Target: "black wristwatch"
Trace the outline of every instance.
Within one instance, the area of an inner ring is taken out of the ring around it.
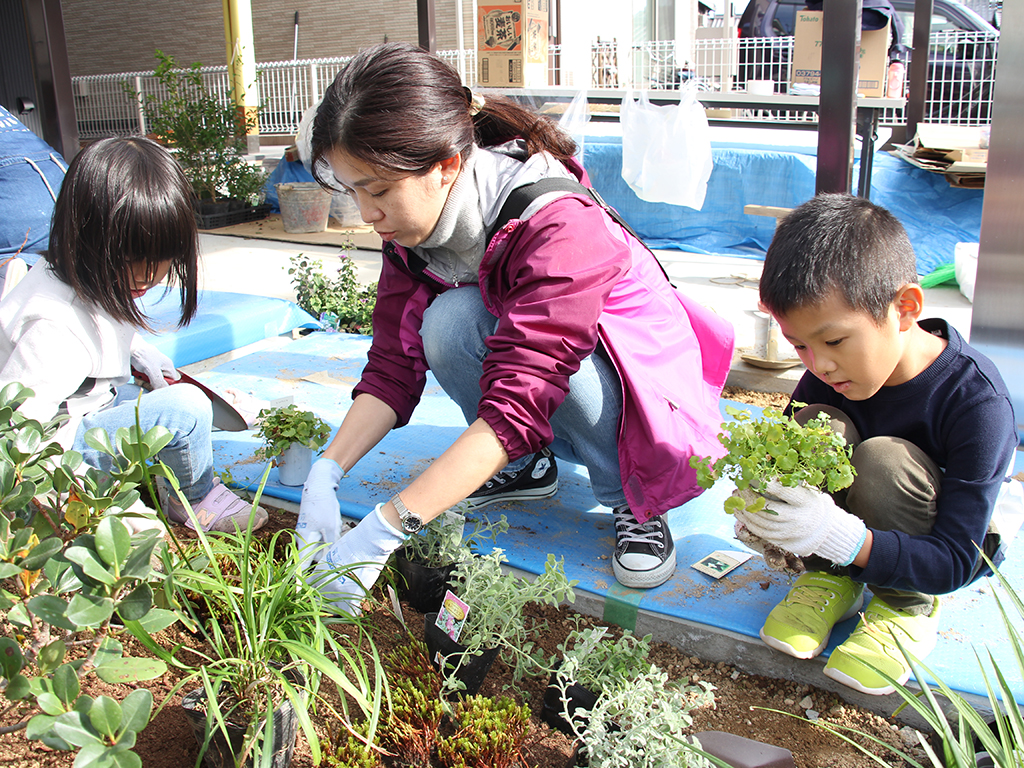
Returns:
[[[423,526],[422,519],[417,515],[411,512],[402,501],[399,494],[396,493],[392,498],[391,502],[397,511],[400,519],[401,528],[404,533],[411,535],[417,533]]]

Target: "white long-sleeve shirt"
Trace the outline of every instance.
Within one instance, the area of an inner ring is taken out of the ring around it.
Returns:
[[[71,446],[78,426],[84,416],[106,406],[113,398],[117,387],[129,381],[131,374],[131,346],[135,330],[133,326],[114,319],[99,306],[81,299],[49,270],[47,262],[40,260],[0,304],[0,386],[17,381],[36,393],[18,411],[27,416],[44,422],[65,411],[70,417],[55,438],[67,449]]]

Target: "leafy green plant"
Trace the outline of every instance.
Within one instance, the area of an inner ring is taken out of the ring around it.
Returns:
[[[127,656],[118,635],[127,620],[156,633],[175,622],[174,613],[157,605],[167,577],[152,568],[150,558],[164,546],[156,529],[133,534],[125,522],[144,515],[131,509],[139,499],[138,486],[145,478],[145,466],[172,437],[160,426],[143,434],[138,425],[116,432],[116,450],[102,429],[86,433],[86,443],[112,457],[113,469],[105,474],[83,464],[81,455],[52,441],[61,420],[44,423],[26,418],[17,410],[34,393],[14,382],[0,389],[0,608],[6,616],[9,634],[0,637],[0,687],[6,700],[9,726],[0,729],[3,734],[24,730],[26,738],[39,740],[55,750],[78,751],[77,768],[136,768],[142,762],[132,750],[137,735],[149,722],[153,701],[149,690],[135,690],[120,701],[108,696],[91,697],[82,693],[82,680],[91,674],[108,683],[133,683],[158,677],[167,670],[162,660]]]
[[[855,471],[850,461],[852,450],[843,437],[830,428],[828,415],[820,414],[802,425],[779,409],[765,408],[761,418],[754,419],[749,411],[727,406],[726,411],[734,420],[723,422],[719,439],[727,453],[717,460],[707,457],[691,456],[690,465],[697,470],[697,483],[708,489],[721,477],[730,478],[741,493],[728,497],[724,504],[726,512],[732,513],[742,508],[753,513],[764,509],[765,501],[759,494],[768,483],[776,481],[789,488],[802,484],[832,493],[852,485]],[[748,489],[758,495],[744,494]]]
[[[562,655],[562,665],[558,671],[561,676],[571,676],[571,681],[586,688],[593,693],[613,692],[622,687],[629,685],[634,677],[645,672],[649,667],[647,660],[650,650],[651,634],[639,639],[627,630],[617,639],[613,639],[607,627],[591,627],[584,629],[577,628],[571,631],[564,642],[557,647]]]
[[[509,526],[506,518],[503,514],[498,521],[491,523],[483,519],[464,516],[453,510],[432,519],[416,534],[409,537],[403,545],[405,555],[408,559],[429,567],[442,567],[457,563],[466,558],[471,557],[484,541],[494,543],[498,535],[507,531]],[[464,525],[468,521],[473,527],[469,535],[464,536]]]
[[[335,278],[326,277],[319,262],[301,254],[291,257],[288,273],[296,293],[296,303],[331,329],[343,332],[372,335],[372,316],[376,301],[377,282],[361,288],[356,277],[357,268],[354,261],[343,252],[354,247],[351,243],[346,243],[340,256],[341,261]]]
[[[331,430],[328,424],[311,411],[300,410],[294,403],[276,408],[261,409],[258,416],[256,436],[265,442],[261,452],[266,459],[282,455],[289,446],[294,443],[308,447],[315,451],[322,449],[330,437]]]
[[[267,173],[246,162],[246,135],[255,124],[258,115],[238,110],[232,98],[224,100],[208,87],[199,62],[182,70],[173,57],[157,50],[155,55],[159,63],[154,72],[162,87],[163,95],[148,95],[142,102],[152,131],[160,141],[174,150],[175,157],[192,185],[198,199],[213,201],[228,197],[251,204],[259,203]]]
[[[454,718],[458,726],[454,734],[441,738],[438,742],[438,755],[443,765],[453,768],[510,768],[527,765],[522,753],[525,736],[529,728],[530,710],[528,706],[518,704],[509,697],[491,698],[477,695],[461,699],[454,706]]]
[[[714,704],[713,687],[703,681],[693,685],[670,684],[667,673],[652,664],[646,671],[634,677],[630,685],[620,687],[614,691],[602,693],[589,711],[583,710],[587,717],[570,719],[573,734],[580,742],[589,766],[629,766],[633,768],[670,768],[687,766],[728,765],[701,752],[699,744],[687,735],[693,720],[691,710]],[[562,696],[567,699],[568,681],[561,680]]]
[[[502,571],[502,564],[508,562],[502,549],[495,549],[491,553],[462,560],[456,567],[453,580],[459,584],[458,595],[470,608],[458,641],[466,649],[454,663],[454,673],[468,657],[481,654],[486,649],[499,648],[502,659],[512,670],[513,679],[519,681],[529,672],[550,671],[548,660],[532,638],[535,633],[544,631],[546,625],[529,620],[523,611],[526,605],[533,603],[556,606],[564,601],[572,602],[574,598],[573,586],[578,582],[568,580],[564,571],[564,559],[556,560],[553,554],[548,554],[544,572],[531,581],[512,572]],[[452,673],[446,676],[446,687],[456,687],[460,685]]]
[[[207,735],[204,752],[217,730],[227,736],[229,724],[244,726],[245,733],[239,761],[251,755],[255,765],[267,752],[273,732],[273,712],[283,698],[290,702],[317,762],[321,759],[319,742],[308,713],[323,678],[334,682],[343,711],[335,714],[339,721],[351,724],[350,701],[372,734],[377,726],[386,683],[377,652],[360,623],[353,637],[333,633],[318,589],[306,579],[306,560],[294,539],[281,530],[263,547],[254,537],[251,520],[247,529],[234,534],[206,533],[194,518],[197,537],[192,549],[181,547],[165,554],[164,568],[170,575],[171,594],[180,620],[203,639],[203,648],[164,650],[138,622],[126,625],[159,659],[186,672],[176,688],[199,682],[206,698]],[[257,504],[269,471],[268,466],[253,504]],[[178,491],[190,518],[196,515]],[[305,684],[296,681],[293,671],[298,669]],[[320,705],[329,706],[321,696]]]

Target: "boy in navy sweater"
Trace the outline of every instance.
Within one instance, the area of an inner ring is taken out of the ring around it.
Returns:
[[[824,674],[863,693],[883,695],[895,690],[876,670],[904,683],[911,672],[893,637],[918,658],[928,655],[937,641],[939,594],[953,592],[986,573],[979,548],[998,563],[1006,546],[992,511],[1020,506],[1019,483],[1010,479],[1018,436],[1008,391],[994,364],[942,320],[921,320],[924,293],[917,282],[916,259],[903,227],[890,213],[862,198],[825,193],[796,208],[779,226],[767,253],[760,283],[761,306],[773,315],[807,367],[790,403],[809,403],[795,414],[801,423],[824,410],[852,447],[856,478],[850,489],[832,496],[804,487],[768,486],[771,513],[737,513],[737,535],[753,535],[803,557],[806,568],[785,599],[770,612],[760,633],[767,645],[799,658],[812,658],[824,649],[834,624],[860,611],[865,584],[874,594],[853,634],[830,655]],[[1006,540],[1015,532],[1002,525]]]

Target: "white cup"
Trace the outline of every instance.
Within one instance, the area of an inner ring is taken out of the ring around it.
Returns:
[[[746,91],[748,94],[762,96],[772,96],[775,92],[775,85],[773,80],[748,80],[746,86]]]

